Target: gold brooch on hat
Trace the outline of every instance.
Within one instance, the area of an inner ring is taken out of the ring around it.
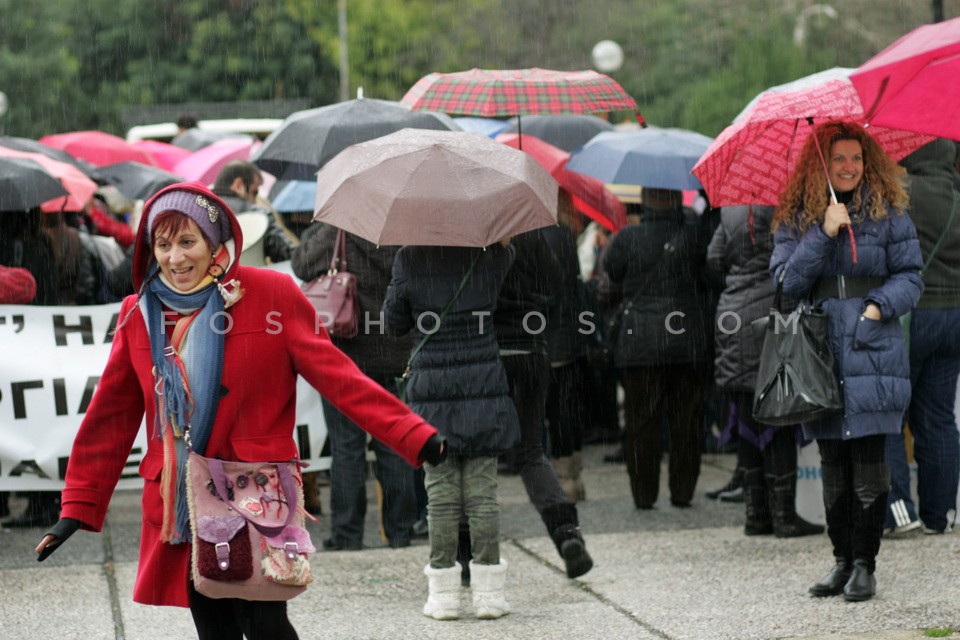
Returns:
[[[198,195],[195,201],[199,206],[207,210],[210,222],[216,222],[219,216],[219,211],[216,206],[210,204],[204,196]]]

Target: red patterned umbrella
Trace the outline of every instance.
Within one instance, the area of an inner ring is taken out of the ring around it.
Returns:
[[[611,231],[616,231],[627,225],[624,205],[599,179],[567,170],[566,167],[570,154],[561,149],[530,135],[525,135],[522,140],[523,144],[522,150],[530,155],[556,179],[561,187],[570,194],[576,210]],[[515,133],[503,133],[496,136],[496,140],[514,148],[520,148],[520,135]]]
[[[711,205],[716,207],[743,204],[776,204],[813,125],[830,120],[842,120],[864,124],[864,111],[856,91],[848,77],[840,77],[791,91],[772,90],[760,95],[754,105],[718,136],[692,170],[707,192]],[[928,136],[897,129],[870,127],[868,131],[885,151],[896,161],[933,139]]]
[[[415,111],[431,111],[483,117],[496,117],[534,114],[593,113],[637,109],[636,103],[617,82],[608,76],[590,70],[565,72],[535,68],[514,70],[486,70],[474,68],[468,71],[452,73],[432,73],[420,79],[400,101],[401,105]]]

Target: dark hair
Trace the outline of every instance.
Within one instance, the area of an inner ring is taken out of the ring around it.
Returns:
[[[221,191],[229,189],[236,178],[240,178],[245,186],[249,187],[254,181],[256,177],[262,178],[260,171],[253,163],[242,160],[234,160],[223,166],[216,179],[213,187],[214,191]]]
[[[177,211],[170,210],[162,212],[159,214],[153,224],[152,231],[150,235],[150,245],[152,249],[157,237],[163,236],[172,237],[187,229],[191,219],[186,215]],[[198,225],[202,237],[209,248],[213,246],[211,241],[204,232]]]
[[[197,118],[191,115],[187,114],[182,114],[177,117],[176,123],[177,127],[183,129],[189,129],[194,128],[198,126],[198,122]]]

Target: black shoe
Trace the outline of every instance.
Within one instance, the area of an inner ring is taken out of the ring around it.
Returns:
[[[579,527],[574,524],[566,524],[559,527],[550,534],[553,539],[564,562],[567,577],[572,579],[584,575],[592,569],[593,561],[586,549]]]
[[[322,545],[325,550],[330,551],[354,551],[362,549],[362,544],[350,543],[338,539],[328,538],[323,541]]]
[[[776,538],[789,538],[823,534],[824,530],[823,526],[808,522],[795,513],[792,522],[781,522],[775,517],[773,527],[773,532]]]
[[[843,588],[843,594],[846,601],[856,602],[870,600],[876,593],[876,579],[874,575],[869,572],[867,560],[856,559],[854,562],[852,571],[848,580]]]
[[[744,535],[749,536],[770,535],[774,533],[774,528],[772,520],[761,520],[753,521],[748,519],[744,527]]]
[[[672,498],[670,500],[672,506],[679,508],[691,508],[691,501],[687,501],[677,500]]]
[[[429,527],[427,519],[423,518],[414,523],[411,529],[412,537],[416,539],[423,539],[429,537]]]
[[[851,576],[852,570],[844,559],[837,559],[837,562],[829,572],[815,584],[809,588],[809,593],[816,597],[825,597],[838,595],[844,591],[844,587],[847,583]]]
[[[744,472],[743,468],[738,467],[731,478],[726,485],[716,490],[706,492],[706,498],[713,500],[720,500],[726,502],[744,502],[743,491],[743,484]]]
[[[625,463],[625,454],[622,446],[615,451],[609,454],[603,455],[603,462],[608,463],[614,464]]]

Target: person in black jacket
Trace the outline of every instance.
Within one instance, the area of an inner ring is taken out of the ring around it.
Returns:
[[[465,514],[469,523],[473,559],[470,563],[471,586],[477,618],[498,618],[509,613],[510,607],[504,596],[507,562],[500,556],[497,490],[497,456],[513,448],[519,440],[519,422],[489,317],[496,311],[498,294],[516,253],[511,246],[497,243],[484,248],[421,246],[405,246],[397,254],[383,307],[387,330],[401,336],[416,328],[420,340],[411,357],[405,397],[411,409],[435,426],[446,439],[449,458],[439,465],[425,464],[431,562],[423,569],[429,580],[429,596],[422,613],[438,621],[459,618],[459,595],[462,568],[457,561],[460,518]]]
[[[954,207],[960,206],[955,160],[957,147],[951,140],[938,139],[920,148],[901,161],[908,173],[909,213],[916,227],[924,263],[929,261],[934,247],[939,243],[932,261],[923,271],[924,291],[908,325],[912,395],[906,420],[914,439],[914,455],[918,469],[919,519],[915,511],[910,488],[910,473],[907,465],[903,434],[887,435],[886,452],[892,479],[884,530],[889,534],[903,534],[922,526],[925,533],[946,533],[952,531],[956,520],[957,479],[960,474],[960,446],[956,426],[955,404],[958,375],[960,371],[960,210],[951,217]]]
[[[401,374],[413,342],[412,337],[397,337],[385,333],[381,312],[397,248],[377,246],[355,235],[346,233],[346,269],[356,277],[360,325],[358,335],[350,340],[331,335],[334,344],[350,357],[364,373],[392,393],[397,394],[395,379]],[[362,547],[367,500],[365,487],[367,438],[365,432],[349,420],[329,402],[322,399],[332,458],[330,473],[331,508],[331,535],[323,544],[327,550],[356,550]],[[376,456],[374,472],[383,493],[382,514],[383,529],[391,548],[410,546],[413,525],[416,519],[416,501],[414,493],[414,470],[395,453],[379,441],[373,440],[370,446]],[[338,234],[337,227],[315,222],[304,234],[300,245],[292,253],[292,267],[295,274],[304,281],[310,281],[329,270]]]
[[[775,210],[769,206],[724,207],[721,211],[721,221],[708,248],[708,265],[717,273],[725,274],[726,286],[719,298],[715,331],[715,379],[717,386],[729,400],[738,425],[738,466],[741,471],[745,496],[746,522],[744,529],[746,535],[774,534],[778,537],[795,537],[823,533],[823,527],[809,523],[798,516],[795,509],[797,474],[797,438],[799,426],[777,427],[757,423],[753,418],[753,399],[760,359],[760,347],[753,334],[752,322],[767,315],[774,301],[774,286],[768,270],[774,241],[769,227]]]
[[[652,509],[658,497],[662,449],[661,420],[665,415],[669,426],[669,476],[670,502],[676,507],[690,507],[700,469],[704,405],[702,401],[710,345],[703,296],[706,244],[697,215],[683,211],[680,191],[646,188],[639,223],[622,229],[612,240],[604,258],[604,266],[612,281],[622,283],[624,306],[614,361],[621,371],[625,397],[624,454],[635,506],[639,509]]]

